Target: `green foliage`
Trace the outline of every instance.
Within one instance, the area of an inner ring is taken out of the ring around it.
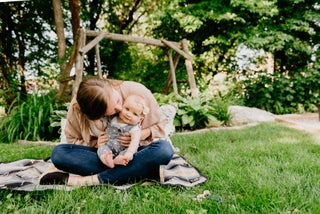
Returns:
[[[0,79],[2,83],[3,84],[0,84],[1,87],[0,92],[0,106],[1,106],[7,111],[15,97],[17,97],[20,92],[19,89],[19,81],[14,77],[10,75],[8,78],[8,85],[4,84],[4,79],[3,81],[1,76],[0,74]]]
[[[63,109],[54,110],[52,115],[51,116],[51,121],[50,126],[54,128],[58,128],[58,132],[60,135],[61,138],[62,129],[63,123],[62,125],[62,120],[67,118],[67,110],[70,103],[66,103],[61,106]]]
[[[53,111],[53,115],[51,115],[52,121],[50,125],[50,126],[55,127],[61,127],[61,119],[66,119],[67,117],[67,110],[55,110]],[[67,109],[67,105],[66,108]]]
[[[179,103],[178,104],[178,108],[174,122],[174,124],[178,130],[183,129],[192,130],[204,128],[208,126],[209,124],[215,120],[215,118],[213,115],[213,108],[210,104],[210,101],[200,96],[196,98],[187,98],[181,99]]]
[[[209,127],[224,126],[228,126],[231,119],[228,109],[230,105],[242,104],[241,100],[237,98],[231,93],[234,86],[227,81],[225,74],[221,74],[220,76],[215,78],[210,74],[208,75],[203,75],[198,80],[197,86],[200,92],[198,97],[191,97],[187,95],[191,93],[189,88],[182,88],[180,92],[181,96],[176,96],[172,93],[166,95],[155,93],[154,94],[159,104],[175,103],[178,107],[174,122],[174,124],[177,130],[194,130]]]
[[[129,47],[130,58],[120,57],[119,61],[122,66],[116,68],[117,72],[114,74],[114,78],[139,82],[143,84],[149,89],[154,92],[158,92],[159,93],[163,92],[163,88],[165,84],[167,77],[169,66],[168,59],[164,50],[158,47],[148,46],[140,44],[130,44]]]
[[[244,105],[259,108],[277,114],[312,112],[317,111],[317,105],[320,101],[320,93],[319,89],[320,81],[320,74],[317,69],[313,69],[308,72],[299,72],[292,74],[292,76],[285,75],[279,72],[272,75],[264,73],[256,73],[252,76],[242,81],[238,81],[237,86],[234,90],[235,95],[244,99]]]
[[[178,41],[185,38],[189,41],[189,49],[193,56],[193,66],[195,75],[198,81],[205,74],[215,74],[223,71],[229,73],[233,72],[237,61],[235,56],[240,43],[255,50],[262,49],[274,56],[274,68],[285,76],[262,76],[257,79],[268,84],[246,81],[242,82],[245,92],[241,88],[238,92],[238,97],[244,97],[249,105],[269,109],[274,112],[305,111],[314,109],[314,105],[318,100],[316,68],[311,65],[314,60],[319,61],[319,4],[316,0],[305,1],[301,0],[273,1],[267,0],[234,0],[230,1],[186,0],[158,1],[146,0],[129,3],[118,0],[104,0],[86,1],[82,0],[80,9],[81,19],[84,28],[94,30],[104,30],[114,33],[118,33]],[[0,89],[1,101],[7,108],[25,85],[23,71],[27,71],[41,78],[45,77],[45,71],[40,70],[56,61],[56,41],[51,35],[55,28],[52,13],[52,4],[45,11],[43,6],[49,6],[46,2],[38,0],[0,4],[1,43],[0,48]],[[99,43],[103,73],[110,75],[107,77],[141,82],[154,92],[163,92],[163,86],[167,79],[169,65],[166,53],[169,49],[109,40],[104,40]],[[187,77],[183,60],[179,61],[176,72],[179,90],[186,88]],[[92,50],[89,55],[85,57],[85,73],[94,74],[96,68]],[[68,2],[63,2],[62,6],[65,20],[60,20],[66,24],[66,31],[70,31],[70,22],[66,20],[71,19]],[[190,104],[194,107],[187,111],[194,111],[195,106],[207,105],[202,99]],[[211,114],[211,108],[206,108],[201,114]],[[67,35],[68,50],[73,42]],[[311,74],[311,80],[304,79]],[[295,93],[299,93],[298,97],[293,99]],[[257,105],[253,102],[257,96]],[[192,121],[189,117],[183,121]],[[289,74],[289,80],[284,74]],[[201,90],[206,86],[200,85]],[[185,106],[180,107],[187,110]]]
[[[57,56],[53,56],[57,48],[54,44],[57,42],[50,38],[52,32],[55,28],[53,24],[54,21],[52,5],[40,0],[35,0],[31,1],[22,1],[13,3],[7,2],[0,4],[0,54],[0,89],[7,91],[23,91],[25,83],[24,81],[29,72],[36,74],[40,70],[39,68],[48,64],[50,60],[54,60]],[[17,79],[19,87],[15,84],[13,79]],[[9,104],[14,100],[10,97]]]
[[[276,69],[282,72],[298,72],[303,68],[305,72],[310,69],[309,64],[314,56],[314,51],[319,43],[319,25],[319,5],[317,1],[301,1],[291,0],[285,1],[253,0],[213,1],[201,0],[197,1],[181,0],[169,2],[166,11],[159,15],[161,22],[154,25],[153,32],[156,37],[162,37],[169,39],[181,40],[181,38],[187,38],[190,44],[190,50],[194,55],[194,67],[198,76],[202,74],[211,72],[214,74],[223,71],[230,73],[233,72],[231,65],[236,63],[235,58],[236,49],[241,43],[252,49],[262,49],[267,52],[272,53],[274,57],[274,65]]]
[[[62,107],[55,101],[55,94],[53,92],[43,95],[31,94],[33,95],[28,95],[26,100],[22,100],[19,95],[11,105],[9,110],[7,116],[0,120],[0,142],[7,142],[11,143],[18,139],[33,140],[53,140],[58,138],[58,129],[49,125],[52,123],[52,116],[56,110]]]
[[[178,109],[174,119],[174,124],[176,129],[180,131],[185,130],[194,130],[209,127],[216,126],[227,125],[231,118],[228,111],[229,102],[225,100],[221,97],[217,97],[213,99],[209,98],[202,94],[198,97],[176,97],[172,94],[166,96],[158,94],[155,94],[155,96],[158,101],[160,105],[170,103],[175,103],[178,107]]]

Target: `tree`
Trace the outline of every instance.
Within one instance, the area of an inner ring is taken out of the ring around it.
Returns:
[[[316,35],[320,28],[319,19],[319,15],[317,7],[317,1],[305,1],[281,0],[283,1],[278,1],[272,5],[271,11],[275,12],[267,19],[261,19],[257,25],[253,26],[254,31],[250,35],[245,43],[250,47],[257,49],[263,49],[268,52],[273,53],[275,63],[274,68],[279,71],[292,73],[297,72],[301,69],[307,68],[311,61],[315,46],[319,44],[319,35]],[[258,13],[258,11],[250,10],[248,14]]]
[[[201,72],[205,72],[209,71],[215,73],[222,71],[231,71],[231,66],[237,46],[242,43],[253,49],[263,49],[268,52],[274,53],[276,67],[283,71],[288,71],[293,72],[300,68],[305,67],[310,61],[314,48],[319,42],[319,35],[315,34],[319,31],[319,6],[316,1],[305,1],[283,0],[279,1],[257,0],[208,1],[204,0],[197,1],[191,0],[172,1],[180,7],[168,6],[166,11],[161,18],[162,22],[155,30],[156,35],[169,37],[173,35],[179,35],[179,38],[186,37],[193,44],[192,51],[197,57],[197,69]],[[174,29],[175,34],[168,33]]]
[[[162,1],[156,0],[138,0],[130,2],[121,0],[106,0],[108,1],[98,0],[86,1],[82,0],[82,14],[81,18],[84,24],[83,27],[87,29],[96,30],[105,30],[113,33],[130,34],[134,31],[135,26],[137,26],[141,23],[141,19],[143,18],[153,11],[157,4]],[[133,60],[129,50],[130,45],[122,42],[110,41],[103,41],[100,43],[101,55],[101,62],[105,73],[108,73],[109,78],[118,78],[122,73],[130,71]],[[92,75],[96,72],[94,54],[93,50],[88,53],[88,61],[85,65],[85,69],[87,73]]]
[[[312,110],[314,105],[319,102],[319,76],[317,71],[319,64],[319,32],[320,22],[319,11],[320,7],[318,2],[314,0],[281,0],[277,1],[261,0],[237,0],[225,1],[219,0],[215,1],[199,0],[175,0],[166,5],[167,9],[157,13],[162,22],[153,29],[156,36],[161,36],[171,40],[178,40],[185,36],[192,44],[191,51],[195,56],[195,68],[199,79],[203,73],[210,73],[215,74],[222,71],[232,74],[236,71],[238,75],[245,76],[247,70],[237,70],[236,54],[238,47],[245,46],[255,50],[263,50],[273,57],[274,67],[274,74],[267,74],[267,69],[254,73],[255,78],[249,78],[242,82],[237,79],[235,84],[240,84],[238,95],[245,94],[245,105],[263,108],[276,113],[287,113],[303,109]]]
[[[67,80],[70,75],[71,70],[75,61],[76,56],[77,44],[77,33],[80,27],[80,9],[79,0],[69,0],[69,4],[71,15],[71,21],[73,44],[71,52],[68,63],[66,61],[66,39],[64,33],[65,28],[64,25],[63,12],[61,2],[60,0],[52,0],[54,10],[54,14],[56,26],[56,31],[58,38],[58,59],[60,67],[59,82],[60,83],[59,88],[58,98],[61,99],[63,98],[68,82]]]
[[[50,31],[50,26],[46,23],[52,23],[52,17],[41,8],[47,7],[49,12],[52,7],[48,7],[43,1],[37,0],[32,1],[18,2],[11,3],[9,2],[4,3],[0,3],[0,50],[1,54],[0,59],[0,74],[2,94],[4,105],[8,108],[12,101],[16,97],[16,93],[26,94],[25,72],[29,70],[34,70],[41,73],[40,67],[48,62],[41,56],[48,56],[50,59],[51,41],[46,37],[45,32]]]
[[[64,31],[64,25],[63,14],[61,6],[61,1],[59,0],[52,0],[53,9],[55,21],[57,38],[58,38],[58,60],[60,67],[60,76],[65,77],[66,61],[65,62],[66,50],[66,41]],[[65,89],[66,84],[64,83],[60,83],[59,96],[61,98],[63,94]]]

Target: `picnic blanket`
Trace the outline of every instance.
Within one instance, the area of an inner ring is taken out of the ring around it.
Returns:
[[[31,191],[51,189],[67,190],[71,190],[78,187],[74,187],[63,185],[38,185],[39,178],[42,174],[55,169],[55,168],[50,159],[22,159],[13,162],[7,163],[0,163],[0,189],[4,189],[24,191]],[[172,159],[167,165],[160,166],[160,177],[159,181],[152,180],[151,182],[159,183],[165,185],[192,187],[196,185],[204,183],[207,179],[207,177],[201,174],[193,165],[188,162],[181,156],[175,153]],[[117,189],[126,189],[137,184],[126,184],[128,185],[114,186]]]

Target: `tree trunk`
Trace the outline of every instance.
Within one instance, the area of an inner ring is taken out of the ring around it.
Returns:
[[[1,51],[0,58],[0,89],[4,91],[1,94],[3,101],[5,104],[6,113],[9,108],[12,102],[16,96],[15,93],[16,88],[12,84],[12,78],[15,68],[14,62],[16,62],[15,58],[13,53],[15,49],[13,48],[14,44],[14,40],[13,33],[15,29],[15,25],[13,20],[14,12],[8,4],[0,4],[0,10],[5,12],[0,14],[0,20],[7,20],[4,22],[0,23],[1,32],[0,47]]]
[[[58,39],[58,57],[61,71],[63,71],[65,67],[64,56],[65,58],[66,50],[66,43],[64,31],[64,23],[63,18],[61,5],[61,1],[59,0],[52,0],[53,8],[54,12],[54,16],[56,27],[56,31]]]
[[[70,4],[71,18],[72,29],[74,44],[76,40],[77,33],[80,27],[80,11],[79,0],[70,0],[69,3]]]
[[[24,72],[25,66],[25,42],[23,36],[22,36],[18,39],[19,51],[19,70],[20,80],[21,94],[22,98],[25,98],[27,93],[26,84],[25,76]]]
[[[56,26],[56,30],[58,41],[58,60],[60,67],[60,75],[59,73],[60,78],[58,79],[61,79],[65,77],[65,71],[66,65],[65,61],[66,47],[66,43],[64,31],[64,23],[63,18],[61,5],[61,1],[59,0],[52,0],[53,9],[54,13],[54,17]],[[59,97],[63,94],[64,88],[64,83],[61,83],[60,81],[59,88]]]
[[[274,68],[278,70],[282,73],[285,73],[286,72],[286,68],[287,58],[285,54],[284,50],[278,50],[280,51],[275,51],[274,58]]]
[[[92,30],[96,30],[96,25],[102,11],[102,9],[103,1],[99,0],[94,0],[96,1],[90,1],[89,5],[91,10],[89,14],[89,29]],[[96,65],[95,52],[94,48],[87,53],[87,56],[88,62],[85,66],[85,69],[88,74],[91,75],[95,75]]]
[[[66,80],[70,75],[71,70],[75,62],[77,52],[77,39],[78,31],[80,28],[80,11],[79,0],[69,0],[71,15],[71,20],[73,36],[73,45],[71,53],[68,64],[65,67],[63,72],[61,72],[60,79],[60,83],[59,94],[58,96],[60,100],[64,97],[65,97],[64,94],[66,90],[68,84],[68,80]]]

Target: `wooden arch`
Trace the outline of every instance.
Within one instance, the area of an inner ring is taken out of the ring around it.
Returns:
[[[100,59],[99,46],[99,42],[103,39],[107,39],[128,42],[141,43],[145,44],[158,46],[163,47],[169,47],[168,56],[169,57],[170,73],[171,78],[175,95],[178,96],[178,92],[175,73],[176,68],[179,59],[179,55],[183,56],[185,60],[185,64],[188,75],[188,81],[190,86],[191,92],[192,97],[198,97],[198,90],[196,86],[192,65],[192,57],[189,53],[188,46],[186,39],[184,39],[180,42],[174,42],[165,40],[161,40],[150,38],[146,38],[134,36],[118,34],[106,32],[99,32],[90,30],[80,29],[79,32],[78,43],[76,52],[75,69],[75,81],[73,87],[72,95],[75,95],[78,89],[79,85],[82,80],[83,72],[84,55],[95,46],[98,75],[102,79],[101,63]],[[172,49],[178,53],[173,61],[172,54]],[[86,43],[87,37],[95,37],[90,42]]]

